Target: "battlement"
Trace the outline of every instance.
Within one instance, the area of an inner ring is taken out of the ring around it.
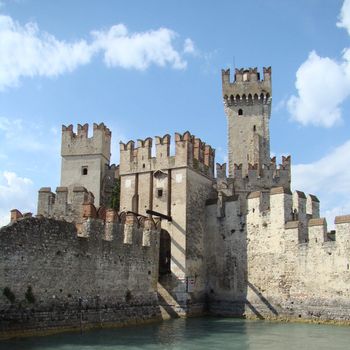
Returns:
[[[258,191],[252,192],[248,195],[248,214],[247,219],[248,223],[254,223],[255,227],[262,226],[275,233],[285,231],[285,235],[280,238],[294,244],[305,244],[310,247],[316,244],[321,244],[327,242],[338,242],[339,246],[346,245],[350,238],[350,215],[338,216],[335,219],[336,232],[327,232],[327,219],[319,217],[319,200],[313,195],[307,195],[303,192],[299,191],[290,192],[290,190],[280,187],[276,187],[267,192]]]
[[[170,169],[182,167],[190,167],[211,178],[214,176],[214,167],[215,151],[212,147],[193,135],[187,130],[184,134],[175,133],[175,156],[170,156],[170,150],[171,136],[167,134],[162,137],[158,136],[155,137],[155,157],[152,157],[152,153],[153,139],[149,137],[143,140],[138,139],[136,148],[134,140],[126,143],[120,142],[120,173],[121,175],[154,171],[162,169]]]
[[[82,125],[78,123],[76,134],[73,130],[73,125],[66,126],[62,124],[62,138],[61,153],[62,157],[71,156],[94,155],[102,155],[109,163],[110,155],[111,131],[102,123],[98,124],[94,123],[93,126],[93,136],[88,138],[89,125],[87,124]]]
[[[68,188],[62,186],[56,188],[56,193],[52,192],[50,187],[44,187],[39,190],[38,195],[38,208],[37,213],[42,216],[72,222],[79,222],[83,216],[83,204],[94,204],[94,197],[93,193],[88,191],[85,187],[79,186],[74,186],[70,201],[68,195]]]
[[[350,235],[350,220],[345,217],[350,217],[350,215],[338,217],[335,218],[335,230],[328,231],[327,226],[327,220],[324,218],[309,218],[305,226],[301,220],[287,221],[285,227],[288,239],[292,241],[295,244],[300,244],[306,248],[313,248],[318,246],[322,247],[323,245],[327,248],[339,246],[337,247],[343,250],[348,246]],[[341,218],[339,222],[339,218]]]
[[[301,218],[307,218],[308,223],[312,219],[313,219],[312,223],[317,223],[321,219],[316,211],[313,212],[313,206],[317,206],[319,209],[319,201],[316,196],[310,194],[306,196],[304,192],[295,190],[292,194],[289,188],[281,187],[273,187],[268,191],[253,191],[248,195],[248,199],[259,198],[264,194],[269,193],[271,202],[273,196],[279,195],[283,196],[285,200],[282,201],[283,206],[288,214],[285,222],[290,221],[300,221]],[[258,203],[252,203],[252,208]],[[268,208],[272,208],[271,204]],[[350,216],[349,219],[350,222]]]
[[[234,163],[233,172],[233,177],[236,191],[250,191],[262,188],[268,188],[281,186],[285,188],[289,188],[291,179],[291,156],[282,156],[282,161],[277,167],[276,162],[276,157],[272,157],[269,164],[264,164],[260,170],[257,163],[254,164],[248,163],[248,170],[247,175],[243,174],[243,165]],[[226,173],[226,164],[216,164],[217,177],[221,179],[227,176]]]
[[[87,123],[83,125],[77,123],[77,132],[76,134],[73,130],[73,125],[71,124],[68,126],[62,125],[62,133],[66,133],[71,136],[70,137],[74,138],[79,137],[84,138],[88,138],[88,134],[89,126]],[[105,126],[103,122],[99,124],[95,123],[93,125],[93,137],[100,131],[106,135],[107,136],[111,136],[111,132],[108,127]]]
[[[256,68],[242,69],[235,69],[234,81],[231,83],[230,74],[230,69],[222,70],[222,92],[224,100],[228,105],[233,105],[242,104],[246,105],[253,104],[271,104],[271,97],[272,89],[271,84],[271,67],[263,67],[263,80],[260,79],[260,74]]]
[[[22,214],[18,209],[11,210],[10,217],[10,224],[12,225],[25,219],[33,219],[40,220],[49,219],[67,222],[72,222],[75,226],[79,237],[89,237],[96,236],[96,232],[100,232],[101,236],[100,238],[107,241],[118,240],[123,234],[123,244],[135,244],[135,237],[140,236],[136,231],[142,230],[142,246],[150,246],[154,240],[153,233],[160,230],[160,221],[155,221],[150,217],[141,216],[131,212],[123,212],[119,213],[113,209],[108,209],[104,207],[96,208],[93,202],[93,197],[83,188],[76,188],[75,192],[80,194],[74,198],[75,202],[70,204],[65,201],[62,202],[62,193],[66,193],[65,189],[57,188],[56,194],[52,193],[50,188],[42,188],[39,192],[39,206],[38,213],[34,219],[31,213]],[[58,208],[65,203],[66,209],[65,215],[62,215],[62,208]],[[47,204],[47,208],[42,208],[45,201]],[[136,242],[141,240],[136,238]]]

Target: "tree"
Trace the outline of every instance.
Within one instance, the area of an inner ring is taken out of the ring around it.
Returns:
[[[116,210],[119,211],[120,205],[120,178],[119,178],[115,180],[115,183],[112,192],[111,196],[110,205],[111,208]]]

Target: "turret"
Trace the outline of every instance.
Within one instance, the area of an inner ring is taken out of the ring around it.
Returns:
[[[93,124],[93,134],[91,138],[88,135],[89,124],[82,125],[78,124],[76,134],[73,130],[73,125],[62,126],[62,137],[61,154],[62,158],[61,175],[61,187],[68,187],[68,201],[72,200],[73,187],[78,186],[82,186],[94,194],[97,205],[102,205],[102,198],[106,198],[101,192],[102,190],[101,185],[103,181],[105,173],[108,168],[110,161],[110,154],[111,132],[103,123],[99,124]]]
[[[228,120],[228,144],[229,176],[234,178],[234,164],[242,164],[242,170],[243,176],[248,174],[249,164],[258,165],[258,174],[260,174],[264,166],[270,164],[270,151],[269,120],[271,112],[271,96],[272,92],[271,81],[271,68],[264,68],[264,76],[262,81],[260,78],[260,74],[256,68],[242,69],[236,69],[233,83],[230,80],[230,69],[222,70],[222,91],[225,108],[225,112]]]

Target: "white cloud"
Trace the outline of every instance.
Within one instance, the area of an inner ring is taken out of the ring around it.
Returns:
[[[194,42],[189,38],[187,38],[184,43],[184,50],[183,48],[184,53],[193,54],[197,51],[195,49]]]
[[[22,77],[32,77],[39,76],[52,77],[75,70],[79,66],[90,63],[94,55],[99,53],[103,54],[105,64],[109,67],[117,67],[142,70],[147,69],[151,64],[163,67],[168,65],[175,69],[186,69],[187,63],[181,56],[180,52],[175,49],[174,42],[177,35],[173,30],[165,28],[130,34],[124,24],[115,25],[106,30],[92,31],[90,41],[81,39],[73,42],[67,42],[56,38],[51,34],[41,31],[36,23],[32,22],[22,25],[8,16],[0,15],[0,90],[9,87],[16,86]],[[186,39],[187,49],[190,50],[190,39]]]
[[[182,69],[186,68],[187,63],[182,59],[179,53],[174,48],[172,43],[177,34],[166,28],[139,33],[129,34],[127,28],[122,24],[112,26],[108,31],[93,31],[92,34],[94,38],[93,46],[98,50],[104,51],[104,61],[108,67],[120,67],[130,69],[146,70],[152,64],[162,66],[170,65],[176,69]]]
[[[328,154],[316,161],[308,164],[299,164],[292,167],[293,182],[292,184],[294,189],[302,190],[317,195],[321,201],[321,207],[323,215],[325,215],[329,224],[333,223],[335,215],[350,214],[350,170],[349,166],[350,162],[350,139],[342,145],[336,148]]]
[[[51,135],[47,135],[44,128],[38,127],[38,125],[33,126],[33,125],[20,119],[13,119],[2,117],[0,117],[0,146],[2,149],[13,150],[18,150],[28,152],[34,151],[51,152],[53,151],[58,152],[59,146],[59,137],[58,133]]]
[[[89,63],[93,53],[92,48],[83,40],[71,43],[57,40],[54,36],[44,32],[40,32],[36,23],[29,22],[23,26],[8,16],[0,15],[0,88],[17,85],[19,81],[20,77],[47,76],[56,76],[63,73],[72,71],[80,65]]]
[[[30,179],[26,178],[20,177],[14,172],[5,171],[0,173],[0,227],[9,223],[10,214],[10,210],[17,208],[23,213],[28,211],[35,212],[36,198],[37,196],[33,188],[33,183]]]
[[[285,108],[287,104],[287,97],[285,97],[283,98],[273,106],[273,112],[277,113],[278,112],[285,109]]]
[[[337,60],[327,57],[320,57],[314,50],[310,53],[306,61],[297,69],[295,86],[297,90],[297,96],[294,95],[290,97],[287,103],[287,107],[292,119],[305,126],[310,125],[320,126],[328,128],[340,123],[342,119],[341,105],[350,96],[350,47],[343,51],[341,59]],[[336,26],[346,28],[350,35],[350,0],[345,0],[341,9],[340,20]]]
[[[348,32],[349,36],[350,34],[350,0],[345,0],[341,9],[341,12],[339,17],[339,21],[337,22],[337,26],[341,28],[345,28]]]
[[[303,125],[313,125],[327,127],[333,126],[341,121],[341,104],[350,94],[350,70],[349,49],[343,52],[343,60],[339,62],[327,57],[319,57],[315,51],[310,53],[308,58],[299,68],[296,74],[297,79],[295,85],[298,92],[298,96],[291,96],[287,103],[288,109],[291,114],[292,118]]]

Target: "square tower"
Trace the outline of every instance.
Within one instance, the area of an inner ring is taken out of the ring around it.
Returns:
[[[120,178],[121,182],[120,191],[120,209],[125,212],[132,211],[145,216],[152,211],[153,215],[162,214],[163,220],[159,223],[160,233],[159,278],[158,288],[161,298],[165,298],[169,295],[173,296],[171,301],[176,313],[183,314],[192,313],[196,306],[203,308],[205,301],[205,285],[204,240],[205,205],[207,200],[213,192],[215,150],[204,142],[187,131],[183,134],[175,133],[175,155],[170,155],[171,136],[156,137],[154,157],[152,157],[152,139],[138,140],[137,144],[133,141],[120,144]]]
[[[233,83],[230,82],[230,69],[222,70],[222,91],[228,124],[228,150],[229,176],[234,178],[234,165],[241,166],[243,176],[247,176],[249,167],[257,168],[260,173],[264,165],[270,164],[270,149],[269,120],[271,112],[271,96],[272,92],[271,83],[271,67],[263,68],[264,76],[262,81],[260,75],[256,68],[242,69],[236,69]]]
[[[102,191],[102,186],[105,173],[108,171],[110,162],[110,154],[111,132],[103,123],[99,124],[93,124],[93,136],[88,138],[88,124],[82,125],[78,124],[77,133],[73,133],[73,125],[66,126],[62,125],[62,135],[61,154],[62,158],[61,169],[61,186],[68,187],[68,201],[70,202],[72,198],[72,191],[75,186],[84,186],[88,191],[92,192],[95,198],[95,205],[100,207],[103,196]]]

